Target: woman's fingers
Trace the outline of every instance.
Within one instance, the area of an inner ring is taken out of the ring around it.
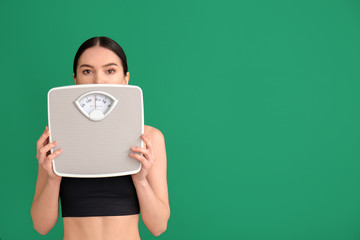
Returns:
[[[45,140],[49,137],[49,133],[51,132],[49,132],[47,127],[46,127],[43,133],[40,137],[38,141],[37,142],[37,148],[39,149],[44,146],[44,144]]]
[[[134,158],[139,161],[140,161],[142,165],[147,166],[148,162],[146,158],[145,157],[135,153],[130,153],[129,155],[133,158]]]
[[[132,147],[131,150],[135,152],[139,152],[146,156],[147,157],[149,156],[150,152],[149,150],[141,147]]]
[[[57,145],[57,141],[53,141],[55,142],[50,143],[45,146],[41,148],[40,147],[39,153],[40,151],[40,157],[42,157],[46,156],[47,152],[51,150],[49,149],[51,149]]]
[[[62,150],[63,149],[59,149],[55,151],[51,154],[46,157],[44,166],[47,171],[49,175],[49,176],[54,177],[59,177],[58,174],[57,176],[53,170],[52,162],[57,156],[61,154]]]
[[[61,154],[62,150],[61,148],[57,150],[52,153],[51,152],[50,150],[57,146],[57,141],[56,141],[49,143],[49,138],[50,132],[47,126],[46,126],[44,131],[43,133],[40,137],[37,142],[37,152],[36,156],[38,160],[38,161],[46,171],[50,177],[59,177],[53,171],[52,166],[52,162],[57,156]]]
[[[147,149],[149,149],[149,151],[152,151],[152,144],[148,135],[149,134],[144,134],[141,136],[144,141],[146,145]]]
[[[140,161],[142,165],[146,168],[150,168],[154,163],[154,158],[152,154],[152,152],[147,149],[146,149],[139,147],[132,147],[132,150],[144,154],[144,156],[140,154],[132,153],[128,154],[133,158],[134,158],[139,161]]]
[[[62,148],[61,148],[57,150],[48,156],[47,157],[48,161],[50,161],[50,162],[56,157],[60,154],[61,154],[62,150]]]

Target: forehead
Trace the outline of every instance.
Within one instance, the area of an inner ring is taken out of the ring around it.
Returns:
[[[112,51],[106,48],[99,46],[95,46],[90,48],[89,48],[83,52],[78,61],[78,67],[82,64],[87,64],[95,66],[101,66],[105,64],[113,62],[114,63],[118,64],[118,66],[121,66],[121,59]]]

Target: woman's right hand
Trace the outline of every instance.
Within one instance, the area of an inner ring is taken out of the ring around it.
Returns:
[[[52,164],[52,160],[60,154],[61,154],[62,150],[61,148],[57,150],[52,153],[51,152],[50,150],[56,146],[57,142],[55,141],[51,143],[49,143],[49,137],[50,133],[47,126],[46,127],[43,133],[37,142],[37,150],[36,159],[37,157],[39,163],[48,174],[49,178],[50,181],[51,179],[60,181],[62,177],[55,174],[53,170]]]

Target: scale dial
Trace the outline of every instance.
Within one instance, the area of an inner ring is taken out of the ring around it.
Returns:
[[[85,116],[91,120],[95,121],[99,121],[105,118],[114,108],[118,101],[117,99],[116,99],[111,95],[105,92],[99,91],[92,91],[94,92],[89,92],[82,95],[74,102],[75,104],[78,108]]]

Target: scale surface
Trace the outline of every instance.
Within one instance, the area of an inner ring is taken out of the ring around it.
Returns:
[[[133,174],[139,172],[141,168],[141,163],[135,159],[131,158],[128,154],[132,152],[130,148],[133,146],[139,146],[143,147],[143,142],[141,136],[144,132],[144,121],[143,98],[142,91],[140,87],[132,85],[110,84],[84,84],[80,85],[64,86],[50,89],[48,93],[48,122],[50,133],[49,141],[57,141],[58,145],[50,151],[53,152],[60,148],[64,151],[53,160],[53,169],[56,174],[60,176],[71,177],[109,177],[127,175]]]

